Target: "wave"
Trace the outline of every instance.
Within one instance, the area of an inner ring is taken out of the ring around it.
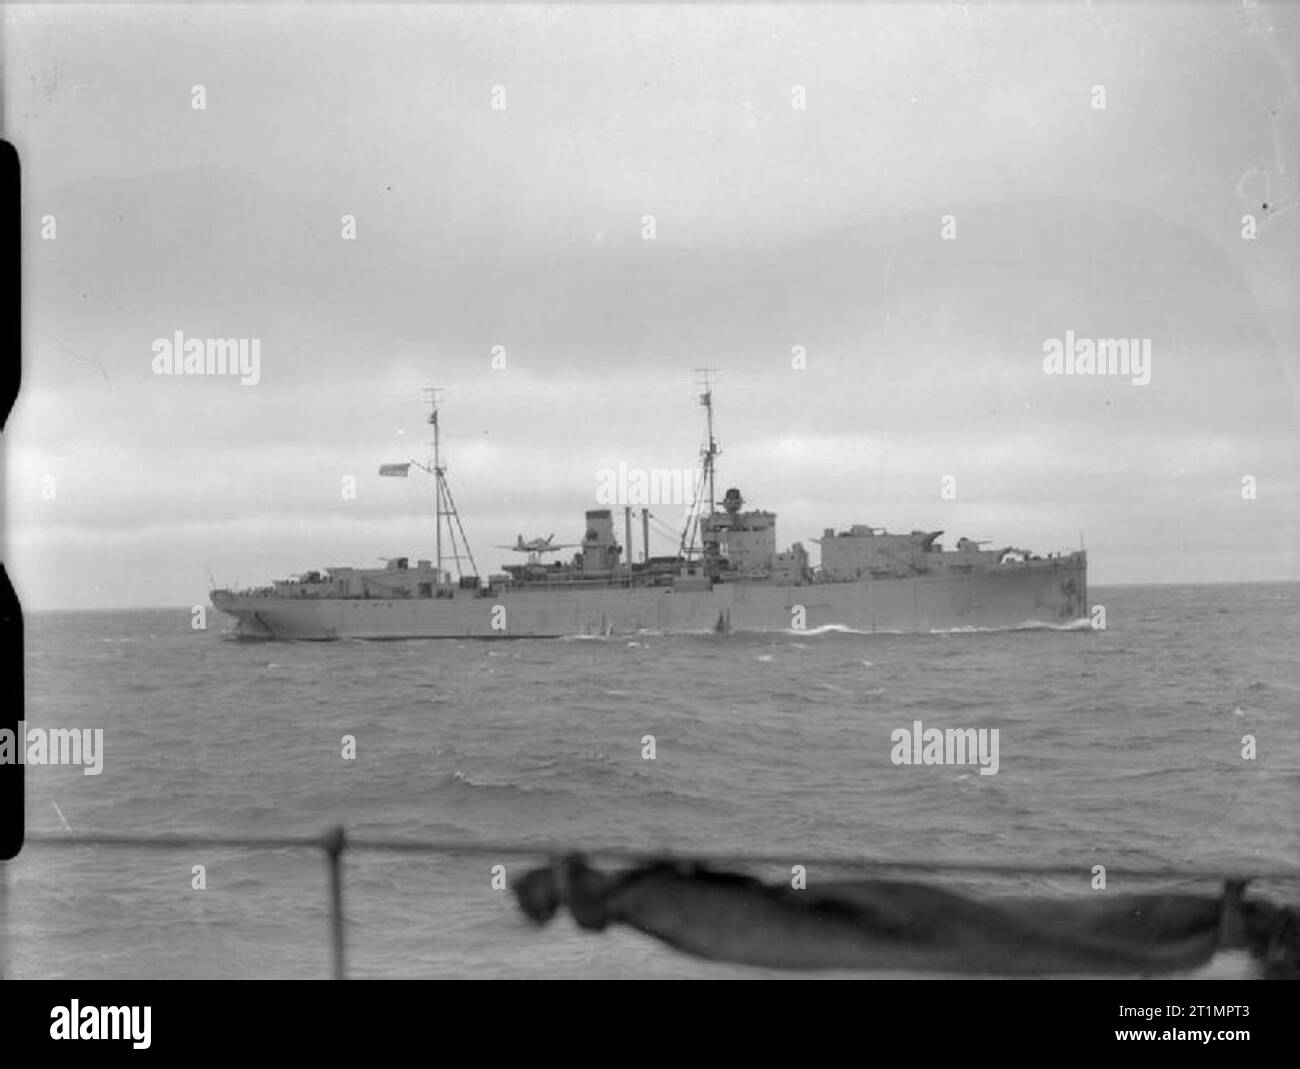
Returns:
[[[1064,623],[1052,623],[1034,620],[1023,621],[1015,625],[995,626],[982,626],[968,625],[950,628],[930,629],[928,634],[953,634],[1000,633],[1026,631],[1049,631],[1068,632],[1092,630],[1091,619],[1084,617]]]
[[[453,784],[466,788],[524,794],[534,794],[545,789],[520,783],[502,782],[492,782],[475,779],[458,769],[454,771],[450,778]]]
[[[1043,621],[1029,620],[1012,625],[992,626],[965,625],[946,628],[934,628],[922,633],[933,635],[989,633],[999,633],[1040,630],[1069,632],[1093,629],[1089,618],[1080,618],[1066,623],[1051,623]],[[915,632],[892,629],[864,630],[841,624],[828,624],[806,630],[782,629],[779,633],[790,636],[821,636],[829,634],[873,635],[909,635]]]
[[[807,629],[783,629],[777,632],[785,635],[802,637],[806,636],[817,637],[829,634],[880,635],[887,635],[904,634],[900,631],[881,629],[873,631],[854,628],[847,625],[837,624],[826,624],[815,628]]]

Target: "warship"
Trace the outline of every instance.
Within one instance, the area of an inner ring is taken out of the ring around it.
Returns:
[[[391,558],[380,568],[339,567],[311,570],[257,589],[212,589],[211,604],[237,621],[232,632],[240,638],[278,640],[561,637],[686,632],[811,632],[833,630],[900,633],[1082,626],[1087,614],[1086,555],[1083,550],[1041,556],[1009,545],[996,549],[964,537],[949,551],[940,543],[941,529],[896,534],[864,523],[823,530],[815,566],[802,542],[778,549],[775,512],[748,508],[739,490],[731,487],[718,502],[715,491],[717,457],[712,388],[706,377],[699,400],[707,415],[695,489],[675,554],[650,556],[650,509],[622,508],[623,544],[617,540],[615,508],[587,509],[581,542],[555,544],[552,536],[501,547],[526,555],[522,563],[503,565],[500,572],[480,577],[453,498],[442,459],[437,391],[430,391],[431,458],[380,466],[380,476],[405,476],[416,466],[434,479],[434,556],[430,559]],[[641,526],[641,559],[633,551],[633,531]],[[570,548],[577,550],[568,561],[544,559]]]

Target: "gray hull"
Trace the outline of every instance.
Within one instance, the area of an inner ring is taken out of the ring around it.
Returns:
[[[711,590],[688,591],[666,587],[509,590],[486,596],[459,590],[453,598],[370,599],[269,597],[213,592],[213,606],[238,620],[238,632],[245,637],[302,640],[446,638],[515,638],[667,632],[777,632],[840,627],[860,631],[915,632],[1070,625],[1086,617],[1086,564],[1069,558],[1009,565],[967,575],[873,580],[788,586],[740,582],[716,584]]]

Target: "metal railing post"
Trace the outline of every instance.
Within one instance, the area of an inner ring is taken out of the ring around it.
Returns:
[[[344,923],[342,891],[341,858],[347,843],[343,826],[337,826],[325,834],[322,841],[330,871],[330,905],[333,959],[333,979],[346,980]]]

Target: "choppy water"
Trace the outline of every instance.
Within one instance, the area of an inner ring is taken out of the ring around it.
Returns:
[[[989,892],[1086,893],[1091,865],[1106,864],[1118,890],[1124,865],[1256,869],[1300,863],[1300,585],[1096,588],[1091,596],[1108,610],[1105,632],[1016,632],[950,635],[656,636],[566,641],[243,644],[189,628],[189,610],[37,615],[26,622],[30,727],[104,727],[104,773],[93,778],[72,767],[28,768],[28,830],[43,833],[315,834],[338,822],[356,836],[534,840],[730,853],[789,853],[790,864],[818,855],[1066,865],[1076,876],[983,880]],[[329,975],[325,866],[318,852],[198,850],[175,853],[31,847],[9,869],[10,975],[33,977],[304,977]],[[347,855],[348,959],[353,976],[727,976],[759,972],[695,962],[634,933],[581,934],[566,919],[536,931],[519,917],[510,896],[489,886],[493,863],[519,874],[527,859]],[[890,733],[919,719],[928,726],[1000,729],[1000,771],[891,765]],[[1241,760],[1243,734],[1258,738],[1258,760]],[[342,735],[356,736],[357,760],[340,759]],[[190,889],[194,864],[206,865],[207,890]],[[657,759],[642,759],[644,735],[656,736]]]

